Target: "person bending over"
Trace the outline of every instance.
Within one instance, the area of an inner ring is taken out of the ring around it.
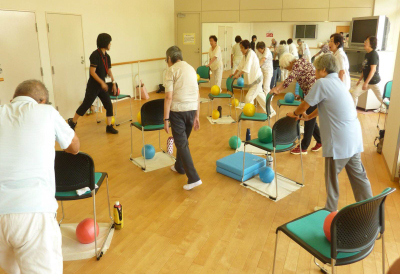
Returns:
[[[231,62],[232,72],[233,74],[236,70],[243,56],[243,55],[240,49],[240,43],[242,40],[240,36],[236,36],[235,39],[236,44],[232,47],[231,56]]]
[[[311,119],[315,119],[318,115],[321,123],[321,134],[323,142],[323,156],[325,159],[325,181],[327,194],[326,209],[332,212],[338,210],[339,188],[339,183],[338,176],[342,169],[345,168],[350,181],[354,196],[357,202],[367,199],[373,196],[370,184],[364,167],[361,160],[361,152],[363,152],[363,143],[361,126],[350,94],[338,76],[339,69],[336,57],[331,54],[326,54],[314,61],[317,80],[304,100],[298,108],[293,112],[287,114],[287,116],[299,119],[301,113],[303,120],[308,121]],[[313,106],[318,106],[312,113],[306,114],[303,112]],[[321,209],[316,206],[315,210]]]
[[[271,90],[271,93],[279,94],[291,84],[293,80],[296,80],[303,92],[305,97],[311,89],[316,80],[315,77],[315,70],[313,66],[307,59],[303,58],[297,59],[291,54],[288,53],[283,55],[280,59],[280,67],[287,69],[290,73],[286,80],[276,87]],[[307,150],[311,142],[312,137],[314,137],[317,143],[311,150],[315,152],[319,151],[322,147],[321,143],[321,139],[320,132],[316,119],[311,119],[304,123],[304,133],[303,138],[301,142],[301,146],[302,154],[307,154]],[[291,154],[300,154],[300,145],[291,150]],[[310,114],[316,109],[316,105],[306,110],[306,114]]]
[[[214,85],[217,85],[220,89],[220,91],[222,91],[221,82],[222,81],[223,67],[222,55],[221,48],[217,44],[218,38],[214,35],[209,36],[209,41],[211,46],[209,50],[209,64],[206,66],[209,67],[214,75]]]
[[[108,86],[105,81],[105,77],[109,76],[114,84],[112,89],[115,96],[116,95],[117,89],[113,74],[111,68],[111,60],[106,51],[110,50],[112,38],[109,34],[102,33],[97,36],[97,49],[90,55],[90,72],[85,95],[83,102],[77,110],[73,118],[68,118],[68,123],[74,131],[79,118],[84,115],[91,106],[97,97],[99,97],[106,110],[107,122],[106,133],[116,134],[119,132],[112,127],[113,106],[108,92]]]
[[[61,246],[62,237],[56,216],[58,206],[55,196],[55,175],[54,171],[55,149],[55,140],[67,153],[78,154],[80,146],[79,140],[75,133],[55,109],[48,104],[49,96],[47,89],[39,80],[30,80],[20,83],[16,89],[11,103],[0,106],[0,264],[0,268],[9,273],[63,273],[63,260]]]
[[[296,46],[293,42],[293,40],[294,39],[290,38],[287,40],[287,44],[289,48],[289,53],[290,53],[297,59],[299,58],[298,51]]]
[[[299,50],[298,50],[300,58],[304,58],[311,62],[311,55],[309,47],[305,42],[298,38],[297,43],[299,47]]]
[[[165,80],[164,126],[165,131],[169,134],[169,121],[171,126],[172,132],[177,150],[175,165],[170,167],[172,171],[187,175],[188,180],[187,184],[182,187],[186,190],[190,190],[202,184],[202,182],[194,166],[189,147],[188,139],[191,133],[192,129],[199,130],[200,126],[199,116],[200,110],[199,95],[199,91],[196,72],[193,67],[183,60],[182,53],[180,49],[176,46],[172,46],[166,52],[166,59],[169,68],[166,73]]]
[[[326,43],[322,43],[320,47],[320,51],[313,56],[312,59],[314,58],[314,59],[322,54],[328,53],[330,52],[329,41]]]
[[[280,43],[280,44],[277,48],[277,49],[274,53],[274,55],[273,60],[280,59],[283,54],[288,53],[289,53],[289,46],[287,45],[285,40],[281,40]],[[281,81],[284,81],[288,76],[288,72],[286,69],[282,68],[281,69]]]
[[[256,54],[250,47],[250,42],[247,40],[243,40],[240,45],[241,50],[243,54],[243,57],[236,71],[230,77],[237,79],[243,75],[244,75],[244,82],[248,85],[249,89],[246,95],[245,99],[245,103],[250,103],[254,104],[254,100],[255,98],[266,113],[266,96],[264,93],[262,88],[263,78],[262,72],[260,66],[260,62]]]

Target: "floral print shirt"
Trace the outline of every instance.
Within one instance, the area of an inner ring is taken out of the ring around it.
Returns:
[[[284,82],[283,88],[285,89],[294,81],[292,80],[296,80],[303,91],[305,96],[306,95],[307,95],[313,85],[316,81],[315,74],[315,69],[313,65],[306,59],[304,58],[296,59],[293,65],[292,70],[289,75]]]

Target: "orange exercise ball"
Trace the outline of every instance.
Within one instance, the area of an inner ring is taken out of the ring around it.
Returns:
[[[76,229],[76,236],[79,242],[83,244],[88,244],[94,242],[95,238],[94,233],[94,219],[90,218],[85,219],[79,223]],[[97,223],[96,224],[96,231],[97,237],[99,234],[99,227]]]
[[[323,227],[325,235],[329,242],[331,241],[331,233],[330,228],[331,230],[331,224],[334,218],[338,212],[339,211],[334,211],[336,212],[331,212],[325,219]]]

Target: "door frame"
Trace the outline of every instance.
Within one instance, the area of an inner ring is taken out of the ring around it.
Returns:
[[[175,24],[175,45],[178,45],[178,38],[179,40],[178,33],[178,15],[179,13],[190,14],[198,14],[199,16],[199,30],[200,34],[199,35],[199,39],[195,38],[199,41],[200,55],[199,62],[201,66],[202,64],[202,54],[203,56],[202,49],[202,16],[201,12],[192,12],[194,11],[189,12],[181,11],[176,11],[175,14],[174,18]]]
[[[54,103],[54,107],[58,110],[56,106],[57,106],[57,101],[55,89],[54,75],[52,72],[52,67],[51,52],[49,36],[49,30],[48,15],[50,14],[61,15],[65,15],[80,16],[81,21],[82,39],[83,55],[85,70],[85,78],[87,83],[88,79],[86,71],[90,69],[86,65],[85,44],[83,30],[83,23],[82,14],[67,13],[57,12],[45,12],[45,16],[47,40],[49,53],[49,60],[50,72],[52,81],[53,93]]]

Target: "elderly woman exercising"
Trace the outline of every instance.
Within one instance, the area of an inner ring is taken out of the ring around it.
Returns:
[[[327,199],[325,208],[330,211],[336,211],[338,206],[339,192],[339,185],[338,176],[342,169],[345,168],[351,184],[356,201],[361,201],[372,197],[371,187],[364,167],[361,160],[361,152],[363,152],[363,143],[361,126],[359,121],[357,115],[351,95],[338,76],[339,69],[337,59],[333,54],[326,54],[315,60],[314,65],[316,69],[316,81],[305,99],[295,111],[286,115],[300,120],[299,115],[303,113],[302,120],[309,121],[316,118],[319,115],[321,123],[321,133],[323,141],[323,156],[325,159],[325,180],[327,195]],[[308,115],[304,115],[303,112],[313,106],[318,108]],[[316,206],[315,210],[321,209]]]
[[[291,84],[293,80],[296,80],[303,92],[305,97],[306,96],[315,82],[315,70],[311,63],[305,58],[296,59],[292,54],[288,53],[281,56],[280,61],[280,67],[287,69],[290,73],[286,80],[276,87],[271,90],[271,94],[272,93],[278,94],[285,89]],[[302,154],[307,154],[307,150],[310,144],[312,136],[314,137],[317,143],[311,150],[315,152],[320,150],[322,146],[320,132],[316,119],[312,119],[305,122],[304,125],[304,132],[303,139],[301,144]],[[291,150],[291,154],[300,154],[300,146],[298,146]],[[312,113],[316,109],[316,105],[306,110],[306,114]]]
[[[223,70],[223,65],[221,47],[217,45],[217,41],[218,41],[217,37],[214,35],[209,36],[209,41],[211,46],[209,50],[209,64],[207,65],[211,70],[214,75],[214,85],[217,85],[222,91],[221,86],[221,85]]]

